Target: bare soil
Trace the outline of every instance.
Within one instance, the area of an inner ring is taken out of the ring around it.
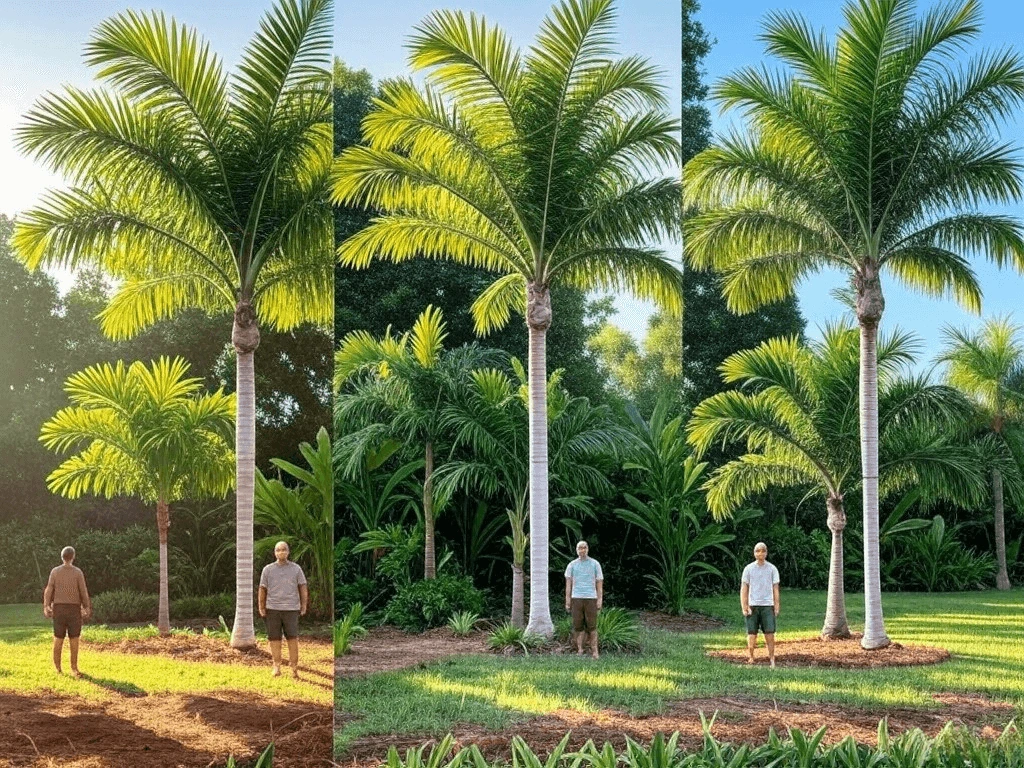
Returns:
[[[946,649],[928,646],[904,645],[894,642],[885,648],[869,651],[862,648],[860,644],[861,635],[855,632],[851,638],[842,640],[814,638],[776,642],[776,665],[787,667],[808,667],[853,669],[938,664],[949,660],[952,656]],[[747,648],[735,648],[709,652],[709,656],[738,664],[746,664],[748,660]],[[755,665],[768,665],[767,652],[763,646],[763,641],[759,641],[759,647],[755,655]]]
[[[608,741],[620,750],[624,748],[626,736],[641,742],[650,742],[656,733],[680,732],[680,744],[689,749],[700,748],[703,738],[700,715],[716,715],[712,732],[717,739],[737,743],[759,744],[765,741],[771,728],[783,733],[788,727],[812,732],[823,726],[827,727],[825,742],[832,744],[850,735],[861,743],[876,744],[880,712],[820,703],[779,703],[738,697],[684,700],[670,703],[665,713],[636,717],[611,709],[587,714],[572,710],[562,710],[521,722],[500,731],[488,731],[474,725],[457,726],[454,730],[458,747],[476,744],[489,759],[509,758],[511,737],[521,735],[535,752],[546,755],[571,731],[569,749],[577,749],[591,739],[599,746]],[[937,734],[948,721],[970,727],[987,736],[995,737],[1014,714],[1012,705],[977,696],[937,695],[935,709],[898,708],[886,710],[890,733],[894,735],[918,727],[930,735]],[[343,766],[363,767],[381,765],[389,745],[394,744],[404,756],[404,749],[436,744],[437,740],[407,735],[365,737],[354,742],[338,763]]]
[[[437,628],[421,634],[409,634],[393,627],[378,627],[370,630],[368,635],[353,642],[351,652],[335,660],[335,678],[348,678],[424,665],[450,656],[488,653],[485,633],[475,633],[467,637],[457,637],[447,628]]]
[[[174,634],[167,637],[149,637],[141,639],[124,639],[113,642],[99,644],[106,651],[146,655],[160,655],[183,661],[222,663],[267,667],[272,663],[269,645],[261,640],[256,648],[242,651],[231,647],[223,638],[195,635]],[[307,657],[313,653],[320,657],[325,654],[329,656],[334,652],[331,639],[301,636],[299,640],[300,646],[300,671],[315,672],[321,671],[301,665],[304,653]]]

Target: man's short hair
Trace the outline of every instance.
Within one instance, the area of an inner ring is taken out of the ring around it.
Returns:
[[[289,551],[290,553],[290,547],[287,542],[288,541],[281,540],[276,543],[274,548],[276,552],[276,550],[279,546],[283,544]]]
[[[66,562],[71,560],[75,557],[76,553],[74,548],[70,546],[67,546],[62,549],[61,554],[62,560]]]
[[[763,549],[763,550],[767,551],[767,547],[765,543],[763,542],[757,542],[759,543],[755,544],[754,550],[755,552]]]
[[[577,543],[576,547],[577,549],[581,546],[586,546],[589,550],[589,546],[588,543],[584,540],[582,540]]]

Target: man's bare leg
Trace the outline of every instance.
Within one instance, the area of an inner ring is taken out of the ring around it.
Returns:
[[[58,674],[62,674],[62,668],[61,664],[63,644],[63,638],[57,637],[55,635],[53,642],[53,651],[52,656],[54,668]]]
[[[78,656],[80,637],[76,637],[74,638],[69,638],[70,659],[72,675],[77,678],[80,677],[80,673],[78,669]]]
[[[581,630],[581,631],[575,633],[577,651],[578,655],[583,655],[584,652],[583,647],[584,643],[584,639],[586,632]]]
[[[292,676],[297,679],[299,677],[298,668],[298,638],[288,638],[289,660]]]
[[[765,633],[765,638],[768,651],[770,665],[771,669],[775,667],[775,633]]]
[[[593,659],[599,659],[598,646],[598,634],[596,630],[589,633],[589,637],[591,650],[591,654]]]
[[[280,670],[282,654],[282,640],[270,640],[269,643],[273,660],[273,665],[272,676],[280,676],[281,671]]]
[[[755,664],[755,651],[757,640],[757,634],[747,634],[748,660],[747,664]]]

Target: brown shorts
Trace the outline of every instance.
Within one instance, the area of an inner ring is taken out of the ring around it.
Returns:
[[[73,639],[80,637],[82,626],[82,619],[81,606],[77,604],[54,604],[52,608],[53,630],[55,637],[62,639],[66,636]]]
[[[280,610],[267,608],[266,613],[266,627],[269,640],[278,641],[282,639],[282,634],[289,639],[298,638],[298,623],[300,610]]]
[[[597,618],[598,614],[597,603],[597,598],[571,598],[570,604],[571,609],[573,632],[594,632],[597,628]]]

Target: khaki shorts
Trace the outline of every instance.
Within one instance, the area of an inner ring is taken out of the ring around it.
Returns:
[[[598,614],[597,603],[597,598],[571,598],[570,605],[571,609],[573,632],[594,632],[597,628],[597,618]]]
[[[80,637],[83,622],[80,604],[53,604],[52,609],[53,629],[54,637],[62,639],[66,637],[73,639]]]

